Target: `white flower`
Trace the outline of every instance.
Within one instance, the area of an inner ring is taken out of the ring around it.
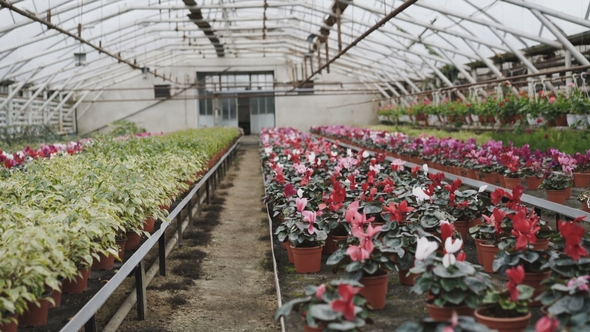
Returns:
[[[352,156],[352,151],[349,147],[349,149],[347,149],[347,156]]]
[[[288,154],[287,157],[288,160],[291,160],[291,156],[292,158],[291,154]]]
[[[266,155],[270,155],[270,154],[272,151],[272,147],[265,147],[265,148],[264,150]]]
[[[366,158],[370,156],[369,152],[365,151],[364,151],[362,155],[363,158]]]
[[[301,152],[297,149],[295,149],[292,151],[293,155],[299,155],[300,153]]]
[[[485,191],[487,189],[488,185],[483,185],[480,187],[479,188],[478,192],[481,193]]]
[[[279,157],[277,157],[279,156],[275,157],[273,161],[275,162],[275,163],[279,161]]]
[[[302,196],[304,192],[302,189],[298,189],[297,192],[298,197],[301,198],[302,198]]]
[[[349,186],[351,182],[350,183],[350,179],[349,181],[348,179],[343,182],[348,186]]]
[[[308,156],[307,154],[307,159],[309,163],[313,163],[315,160],[316,156],[314,152],[311,152]]]
[[[452,237],[448,237],[445,242],[445,249],[446,253],[443,257],[442,261],[445,268],[448,268],[450,265],[454,265],[456,261],[456,257],[455,257],[454,253],[458,252],[462,247],[463,243],[463,240],[459,239],[454,239],[453,241]]]
[[[427,175],[428,173],[428,165],[426,164],[423,165],[424,174]]]
[[[423,190],[423,189],[419,187],[415,187],[412,192],[413,194],[416,198],[420,202],[430,198]]]
[[[415,259],[419,260],[423,260],[436,251],[439,245],[435,242],[427,241],[429,240],[425,237],[420,237],[417,242],[417,246],[415,255]]]
[[[335,151],[332,151],[331,154],[331,156],[335,157],[339,154]]]
[[[369,166],[369,168],[370,170],[376,172],[374,173],[379,174],[381,169],[382,169],[382,166],[379,164],[374,165],[376,166]]]

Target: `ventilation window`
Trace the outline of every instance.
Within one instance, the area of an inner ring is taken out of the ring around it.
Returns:
[[[171,96],[170,89],[170,85],[154,85],[155,98],[167,98]]]
[[[297,91],[299,95],[313,95],[314,93],[314,81],[306,81],[304,84],[302,81],[298,81],[299,88],[295,91]]]

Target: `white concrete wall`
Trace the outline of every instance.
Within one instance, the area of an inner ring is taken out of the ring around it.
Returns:
[[[179,100],[171,100],[160,102],[154,99],[153,85],[158,84],[169,84],[148,74],[147,80],[140,76],[110,87],[90,108],[87,112],[78,117],[79,134],[83,134],[97,130],[104,130],[109,123],[123,118],[134,122],[150,131],[162,131],[167,132],[198,127],[198,103],[193,99],[196,94],[196,89],[192,88],[178,95]],[[333,96],[310,95],[294,96],[282,96],[278,93],[276,99],[276,126],[287,126],[307,131],[313,125],[340,124],[355,125],[377,124],[377,103],[371,101],[381,97],[375,94],[352,94]],[[159,74],[172,75],[173,80],[177,79],[187,84],[195,83],[197,71],[209,72],[214,71],[274,71],[275,82],[291,82],[292,72],[286,61],[280,58],[228,58],[223,58],[186,60],[175,64],[171,67],[157,69]],[[324,74],[313,78],[317,82],[359,82],[354,79],[340,74]],[[315,89],[343,91],[340,87],[316,85]],[[85,101],[77,109],[83,110],[88,105]],[[85,100],[90,101],[95,97],[92,92]],[[143,101],[122,101],[125,99],[139,99]],[[122,100],[119,102],[101,102],[108,100]],[[354,86],[358,88],[364,88],[363,84]],[[172,95],[180,91],[172,89]],[[137,90],[124,90],[131,88]]]

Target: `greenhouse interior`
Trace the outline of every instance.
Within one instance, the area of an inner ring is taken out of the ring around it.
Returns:
[[[0,0],[0,332],[192,332],[346,331],[351,332],[590,332],[590,1],[586,0],[91,0]]]

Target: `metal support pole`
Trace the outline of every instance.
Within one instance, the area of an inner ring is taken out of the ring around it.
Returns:
[[[192,199],[195,197],[191,197],[187,204],[188,216],[189,227],[188,227],[191,232],[194,230],[193,227],[193,222]]]
[[[322,67],[321,60],[321,43],[319,37],[318,37],[316,41],[317,58],[318,62],[319,74],[321,74]]]
[[[137,302],[138,320],[146,320],[147,299],[145,279],[145,268],[143,260],[140,261],[135,270],[135,280],[136,286]]]
[[[572,64],[572,56],[570,51],[569,50],[565,50],[564,58],[565,64],[565,68],[571,68]],[[565,73],[566,79],[566,86],[567,88],[568,84],[572,82],[572,77],[571,79],[572,73],[571,71]]]
[[[209,204],[211,203],[210,198],[210,178],[211,180],[210,176],[207,180],[205,185],[206,189],[206,198],[207,204]]]
[[[199,189],[196,194],[197,196],[197,204],[196,202],[197,210],[197,217],[200,217],[201,215],[201,190]]]
[[[329,58],[329,50],[328,39],[328,35],[325,35],[324,40],[325,48],[326,64],[327,62],[326,70],[329,75],[330,72],[330,68],[329,63],[330,65]]]
[[[159,262],[159,274],[162,276],[166,276],[166,243],[165,234],[162,234],[158,241]]]
[[[178,242],[178,247],[179,249],[182,248],[182,219],[181,214],[182,216],[182,210],[176,217],[177,226]]]
[[[87,332],[96,332],[97,330],[96,320],[94,314],[86,323],[84,326],[84,331]]]
[[[337,26],[338,44],[338,49],[340,53],[342,50],[341,28],[341,10],[338,6],[336,9],[337,21]]]

